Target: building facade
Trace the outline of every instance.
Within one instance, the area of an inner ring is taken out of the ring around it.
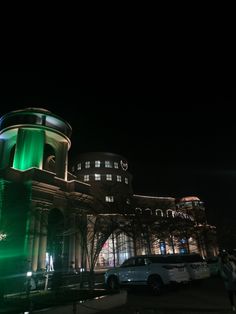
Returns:
[[[97,266],[100,267],[115,266],[121,263],[128,257],[135,254],[166,254],[194,252],[199,253],[204,257],[217,255],[218,251],[215,227],[207,224],[204,204],[198,197],[194,196],[184,197],[180,199],[176,199],[172,197],[162,197],[139,195],[133,194],[132,181],[132,176],[129,172],[128,162],[122,155],[102,152],[81,153],[76,163],[72,166],[71,171],[76,177],[80,181],[88,183],[91,187],[91,191],[95,191],[94,199],[101,197],[106,213],[121,213],[119,219],[120,223],[104,244],[98,259]],[[128,226],[133,223],[137,225],[133,233]],[[134,239],[134,232],[138,235]],[[118,209],[118,204],[122,204]],[[125,228],[121,228],[124,224]]]
[[[101,152],[80,154],[75,164],[68,170],[68,151],[71,145],[70,138],[72,129],[69,124],[61,118],[42,108],[28,108],[8,113],[1,118],[0,123],[0,264],[1,276],[18,274],[32,271],[61,269],[65,271],[74,268],[87,268],[106,267],[120,264],[126,258],[134,254],[151,253],[168,253],[194,251],[199,252],[204,256],[217,254],[217,247],[214,236],[214,227],[207,225],[203,203],[199,199],[195,198],[177,200],[169,197],[155,197],[134,194],[132,186],[132,176],[129,172],[127,160],[121,155]],[[180,228],[172,228],[178,222],[183,222],[181,228],[186,228],[186,234],[180,233]],[[206,239],[211,235],[211,242]]]

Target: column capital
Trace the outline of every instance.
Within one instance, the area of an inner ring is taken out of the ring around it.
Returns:
[[[31,209],[34,210],[49,211],[52,209],[52,205],[46,202],[38,201],[32,201],[31,205]]]

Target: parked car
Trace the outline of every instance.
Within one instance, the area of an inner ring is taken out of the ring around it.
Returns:
[[[164,285],[168,285],[172,283],[181,283],[189,281],[189,274],[184,264],[179,262],[174,262],[169,259],[168,256],[158,255],[139,255],[141,256],[132,257],[128,259],[119,267],[113,268],[108,270],[105,274],[105,282],[108,288],[112,290],[118,289],[120,286],[125,285],[129,286],[142,285],[147,286],[156,294],[160,293]]]
[[[178,261],[184,263],[189,273],[190,279],[191,280],[197,280],[204,279],[210,277],[210,271],[207,262],[202,258],[200,254],[195,253],[192,253],[188,254],[178,254],[170,255],[170,259],[174,260],[173,261],[173,262]]]

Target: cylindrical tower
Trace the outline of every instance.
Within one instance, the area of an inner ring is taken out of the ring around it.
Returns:
[[[20,110],[13,111],[3,116],[0,120],[0,169],[11,167],[23,171],[33,167],[50,171],[55,173],[57,177],[67,180],[68,151],[70,147],[71,126],[61,118],[47,110],[40,108],[28,108]]]
[[[132,176],[128,170],[128,162],[123,156],[116,154],[105,152],[91,152],[87,153],[79,154],[78,158],[75,165],[73,166],[72,171],[76,176],[78,180],[90,184],[92,188],[96,189],[103,192],[105,198],[103,200],[104,202],[116,205],[118,201],[121,201],[121,197],[128,205],[133,194],[132,185]]]

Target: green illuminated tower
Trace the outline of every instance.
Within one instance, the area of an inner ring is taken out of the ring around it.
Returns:
[[[67,156],[70,145],[71,128],[69,124],[57,116],[44,109],[38,108],[27,108],[27,109],[10,112],[2,117],[0,121],[0,169],[3,169],[7,167],[12,167],[19,170],[27,170],[33,167],[41,169],[49,170],[49,164],[53,157],[56,176],[65,180],[67,179]]]
[[[39,269],[45,268],[45,259],[47,247],[48,217],[52,209],[57,208],[64,219],[67,208],[67,201],[63,195],[71,188],[67,186],[67,169],[68,151],[70,147],[71,126],[61,118],[44,109],[38,108],[27,108],[22,110],[13,111],[3,116],[0,121],[0,236],[0,278],[5,275],[16,275],[31,270],[35,271]],[[13,283],[17,291],[21,289],[15,279]]]

